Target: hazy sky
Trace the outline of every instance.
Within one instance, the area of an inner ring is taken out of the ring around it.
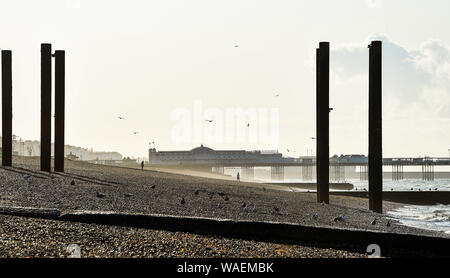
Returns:
[[[181,123],[177,115],[191,115],[192,134],[199,130],[203,133],[220,126],[220,117],[213,123],[204,122],[212,115],[200,115],[200,127],[194,123],[196,102],[201,104],[203,111],[212,108],[219,113],[235,108],[279,111],[277,148],[288,156],[286,148],[306,156],[307,150],[316,148],[311,137],[315,135],[315,49],[320,41],[329,41],[331,45],[331,64],[330,101],[334,110],[331,114],[330,154],[367,153],[368,99],[368,42],[372,39],[383,39],[383,113],[384,156],[414,156],[423,155],[448,156],[450,147],[450,27],[448,16],[449,0],[380,0],[303,0],[227,0],[103,1],[70,0],[10,1],[0,0],[0,49],[13,49],[13,133],[25,139],[40,139],[40,43],[53,43],[53,49],[66,49],[66,143],[98,150],[116,150],[127,156],[146,156],[149,142],[154,141],[159,150],[189,149],[202,143],[216,149],[270,149],[274,144],[248,140],[210,140],[208,136],[180,142],[174,139],[174,131]]]

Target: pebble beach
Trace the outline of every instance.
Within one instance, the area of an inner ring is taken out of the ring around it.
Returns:
[[[351,197],[331,196],[329,205],[317,204],[315,194],[274,190],[268,185],[174,174],[150,169],[141,170],[91,164],[77,161],[66,161],[66,172],[62,174],[39,172],[39,158],[15,158],[13,168],[0,167],[0,207],[13,207],[55,208],[63,211],[82,210],[206,217],[224,219],[296,223],[301,225],[424,235],[436,237],[449,237],[448,234],[407,227],[396,222],[384,214],[377,214],[367,210],[367,200]],[[82,257],[365,257],[364,250],[354,251],[323,248],[310,243],[302,245],[277,244],[184,233],[78,223],[0,215],[0,257],[64,257],[67,244],[78,244],[82,250]],[[384,202],[384,210],[398,208],[400,204]],[[335,221],[338,216],[343,216],[342,221]]]

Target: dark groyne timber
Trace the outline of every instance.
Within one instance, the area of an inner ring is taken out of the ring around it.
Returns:
[[[213,235],[234,238],[250,239],[271,242],[297,244],[308,242],[316,243],[322,246],[337,246],[342,249],[365,250],[371,244],[376,244],[380,246],[383,256],[401,256],[405,254],[417,256],[450,256],[448,249],[450,238],[431,237],[419,235],[403,234],[352,229],[345,229],[325,227],[318,227],[287,223],[248,221],[239,221],[227,219],[218,219],[198,217],[185,217],[166,215],[138,214],[95,211],[74,211],[62,213],[55,209],[43,209],[12,207],[0,207],[0,214],[7,215],[51,219],[55,220],[96,224],[120,226],[193,233],[203,235]]]
[[[389,201],[397,203],[407,204],[414,205],[435,205],[437,204],[450,205],[450,191],[438,191],[440,192],[432,191],[430,192],[426,191],[420,192],[414,191],[416,192],[400,191],[394,192],[385,191],[383,194],[383,201]],[[330,192],[331,195],[340,196],[354,197],[363,198],[368,198],[369,195],[368,192]]]

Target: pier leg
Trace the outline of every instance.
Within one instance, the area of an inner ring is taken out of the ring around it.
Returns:
[[[50,172],[51,164],[51,99],[52,67],[52,63],[51,44],[41,44],[41,139],[40,162],[40,167],[41,171],[45,171]]]
[[[284,180],[284,167],[282,166],[272,166],[271,169],[271,179],[274,180],[280,181]]]
[[[65,115],[65,51],[55,51],[55,127],[54,164],[54,168],[56,172],[64,172],[64,159]]]
[[[249,179],[254,179],[254,167],[243,167],[242,170],[243,177]]]
[[[382,41],[373,41],[370,46],[369,77],[369,164],[369,209],[378,213],[382,213],[382,191],[383,179],[382,156]]]
[[[316,97],[316,117],[317,123],[316,128],[317,152],[317,201],[320,203],[324,202],[328,204],[329,202],[329,111],[329,42],[320,42],[319,48],[316,53],[317,72]]]
[[[2,166],[12,166],[12,55],[11,51],[7,50],[2,50],[1,52],[2,88]]]

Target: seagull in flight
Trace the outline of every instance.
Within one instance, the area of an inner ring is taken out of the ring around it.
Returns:
[[[237,45],[234,45],[235,48],[239,47],[239,45],[235,44]]]
[[[133,132],[134,135],[135,133],[135,135],[139,133],[140,132],[135,132],[137,131]]]
[[[204,120],[210,123],[211,123],[215,120]]]
[[[120,120],[124,120],[126,118],[121,116],[120,116],[116,117]]]
[[[277,94],[276,93],[275,97],[279,97],[281,95]]]

